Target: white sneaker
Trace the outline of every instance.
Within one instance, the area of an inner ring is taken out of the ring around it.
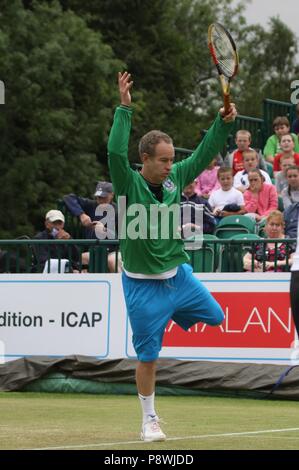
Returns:
[[[166,436],[161,429],[159,423],[160,421],[157,415],[153,417],[149,416],[149,418],[147,422],[143,424],[141,434],[141,440],[146,441],[144,442],[162,441],[166,440]]]

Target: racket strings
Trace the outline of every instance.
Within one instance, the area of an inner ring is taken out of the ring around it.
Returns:
[[[218,25],[214,25],[211,38],[214,49],[214,53],[216,57],[218,63],[221,68],[222,73],[228,78],[232,77],[235,73],[236,65],[236,54],[232,44],[230,40],[225,31],[221,29]]]

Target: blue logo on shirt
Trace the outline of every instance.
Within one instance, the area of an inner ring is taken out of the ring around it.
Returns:
[[[166,190],[170,192],[174,192],[177,188],[173,182],[173,180],[172,182],[169,178],[167,179],[163,182],[163,186]]]

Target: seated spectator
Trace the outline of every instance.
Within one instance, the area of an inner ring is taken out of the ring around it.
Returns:
[[[249,171],[248,176],[249,183],[249,187],[244,193],[245,208],[247,215],[254,219],[258,223],[262,221],[269,213],[278,208],[278,198],[276,189],[274,185],[265,183],[264,178],[259,169],[254,169]]]
[[[290,245],[288,249],[287,248],[286,243],[267,242],[266,244],[262,243],[254,245],[254,249],[250,252],[246,253],[243,259],[244,270],[248,271],[252,271],[252,257],[254,257],[254,272],[271,271],[279,272],[288,270],[288,266],[291,266],[292,262],[294,247]],[[265,227],[264,226],[265,238],[272,239],[285,239],[283,214],[279,210],[274,210],[268,214]],[[287,255],[291,255],[288,258],[288,264],[287,261]]]
[[[292,134],[287,134],[283,136],[282,136],[280,140],[281,153],[277,154],[274,159],[273,166],[273,170],[275,178],[278,171],[279,173],[280,169],[280,161],[283,156],[292,157],[294,160],[294,164],[298,166],[299,164],[299,153],[295,153],[294,150],[295,143],[294,142]]]
[[[244,201],[242,193],[233,187],[233,180],[232,169],[227,167],[220,167],[218,171],[218,177],[220,188],[212,192],[209,198],[209,203],[218,222],[223,217],[231,215],[240,215],[245,213]]]
[[[217,166],[217,158],[215,157],[210,163],[207,167],[196,179],[196,183],[195,190],[198,196],[202,196],[206,199],[208,199],[212,191],[219,188],[220,186],[217,176],[217,171],[218,173],[219,166]]]
[[[237,172],[234,178],[234,187],[243,193],[249,187],[248,176],[249,171],[258,167],[258,156],[255,150],[250,149],[243,152],[244,170]],[[271,178],[267,172],[263,170],[260,170],[261,174],[263,175],[264,179],[267,184],[272,184]]]
[[[224,162],[224,166],[231,167],[233,171],[233,176],[240,171],[244,170],[244,166],[243,155],[244,152],[250,150],[255,150],[250,147],[251,139],[251,133],[246,130],[239,130],[236,134],[235,142],[238,148],[232,152],[225,157]],[[257,154],[258,156],[258,167],[261,169],[266,170],[266,165],[262,156]]]
[[[283,116],[284,117],[276,117],[273,122],[274,134],[268,138],[263,153],[267,161],[273,164],[275,155],[279,154],[281,152],[280,141],[282,136],[290,133],[290,124],[288,118]],[[299,145],[298,138],[295,134],[291,134],[294,140],[294,150],[297,154],[299,151]]]
[[[117,207],[113,200],[114,194],[111,182],[101,181],[97,184],[93,199],[84,198],[74,194],[70,194],[63,197],[64,203],[71,214],[78,217],[85,228],[85,238],[90,239],[108,239],[112,240],[117,239]],[[108,268],[110,272],[115,272],[115,262],[116,254],[114,245],[107,246],[108,252]],[[83,253],[83,263],[89,265],[89,253]],[[118,261],[117,272],[121,272],[121,263],[120,252],[118,252]]]
[[[289,205],[288,207],[284,212],[285,229],[286,237],[289,238],[297,239],[298,233],[299,210],[299,202]]]
[[[299,102],[296,106],[296,117],[293,121],[292,123],[292,127],[291,132],[297,135],[298,137],[299,133]]]
[[[282,156],[280,160],[280,165],[281,171],[277,172],[275,178],[275,185],[279,196],[281,193],[288,185],[287,174],[287,169],[292,166],[294,166],[294,158],[291,156],[289,156],[285,155],[287,156]]]
[[[188,228],[188,231],[196,229],[201,231],[201,233],[212,234],[214,233],[215,226],[216,224],[215,217],[213,216],[211,208],[207,200],[203,197],[197,195],[195,191],[196,184],[196,180],[185,187],[181,197],[181,219],[183,222],[183,213],[188,205],[190,208],[190,221],[186,224],[182,225],[183,233],[183,237],[185,237],[184,230],[186,231]],[[197,209],[202,211],[202,226],[195,226],[196,212]],[[189,215],[189,212],[186,213]]]
[[[35,261],[36,267],[39,271],[43,271],[47,262],[50,262],[50,268],[59,264],[59,260],[65,260],[64,264],[70,264],[70,272],[79,272],[80,258],[80,254],[78,249],[75,245],[69,246],[60,244],[58,245],[52,244],[46,245],[40,244],[42,245],[34,245]],[[41,240],[67,240],[71,239],[71,235],[67,232],[64,229],[65,218],[62,212],[58,210],[51,210],[46,213],[44,225],[45,225],[45,229],[34,236],[34,239]],[[71,260],[70,258],[71,253]]]
[[[292,204],[299,202],[299,167],[295,166],[290,166],[286,171],[286,176],[288,184],[288,186],[282,190],[281,195],[281,196],[283,200],[284,209],[286,209]]]

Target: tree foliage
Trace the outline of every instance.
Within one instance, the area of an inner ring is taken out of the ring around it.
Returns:
[[[290,102],[291,90],[291,82],[299,76],[299,67],[297,57],[298,52],[297,39],[293,32],[278,18],[271,18],[269,22],[269,27],[266,29],[259,25],[252,27],[246,27],[239,33],[240,37],[240,54],[242,61],[240,71],[240,75],[236,81],[236,85],[238,90],[238,106],[244,115],[259,116],[262,110],[262,103],[264,98],[269,98],[283,101]]]
[[[6,102],[1,108],[1,150],[0,171],[1,227],[2,237],[9,234],[20,235],[26,233],[32,234],[40,223],[46,210],[56,205],[56,200],[66,192],[77,191],[89,194],[93,191],[95,182],[105,175],[106,154],[105,145],[112,114],[112,104],[115,99],[115,75],[121,64],[115,57],[109,45],[104,44],[100,35],[88,28],[84,20],[71,11],[63,12],[58,2],[46,3],[34,2],[27,10],[19,0],[9,0],[1,12],[0,46],[1,60],[1,78],[5,84]]]

